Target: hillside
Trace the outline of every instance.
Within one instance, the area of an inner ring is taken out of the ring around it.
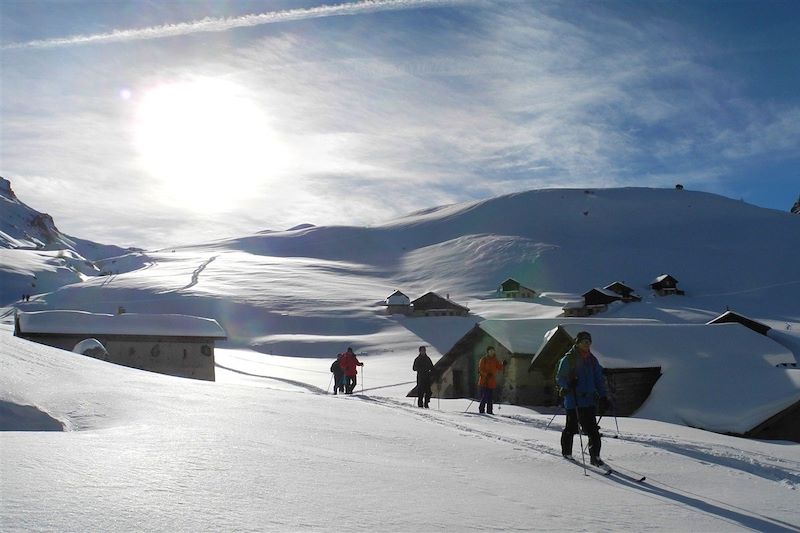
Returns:
[[[558,316],[564,303],[577,299],[590,288],[623,280],[645,298],[641,303],[612,307],[606,317],[652,318],[669,323],[702,323],[730,308],[749,316],[778,323],[799,321],[797,302],[800,298],[800,217],[761,208],[708,193],[634,188],[594,190],[540,190],[426,210],[373,227],[307,227],[151,252],[135,252],[95,263],[98,269],[114,272],[114,276],[90,277],[41,296],[22,307],[27,310],[63,308],[113,313],[120,305],[132,312],[169,312],[216,317],[229,333],[229,346],[247,346],[272,354],[323,356],[341,349],[343,343],[358,343],[365,351],[428,343],[442,353],[476,321],[484,318]],[[413,299],[432,289],[472,308],[471,318],[444,318],[437,323],[384,316],[381,301],[397,288]],[[497,285],[512,276],[543,295],[530,301],[499,301],[493,296]],[[677,277],[686,297],[656,298],[647,285],[663,272]]]
[[[22,294],[38,294],[51,291],[68,284],[80,282],[90,277],[103,274],[95,262],[105,258],[122,255],[133,251],[110,245],[105,245],[67,235],[60,231],[50,215],[37,211],[18,199],[7,179],[0,177],[0,275],[0,305],[11,303],[19,299]]]

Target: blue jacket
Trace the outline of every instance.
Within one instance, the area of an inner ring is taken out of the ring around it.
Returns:
[[[564,408],[569,409],[575,409],[577,400],[577,407],[585,407],[594,406],[599,397],[605,397],[607,393],[602,367],[594,355],[590,353],[586,359],[580,356],[577,347],[572,347],[559,362],[556,374],[556,382],[564,391]],[[569,384],[573,376],[577,378],[577,386],[574,393]]]

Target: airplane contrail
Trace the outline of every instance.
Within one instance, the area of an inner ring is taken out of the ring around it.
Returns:
[[[465,0],[363,0],[358,2],[294,9],[256,14],[252,14],[229,18],[206,18],[195,21],[136,29],[114,30],[110,32],[87,35],[77,35],[68,37],[28,41],[3,45],[0,49],[38,49],[102,43],[155,39],[205,32],[221,32],[236,28],[257,26],[282,22],[338,16],[352,15],[383,11],[390,11],[460,4]]]

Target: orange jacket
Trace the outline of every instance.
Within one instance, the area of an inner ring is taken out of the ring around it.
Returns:
[[[478,368],[479,372],[478,386],[492,389],[496,388],[496,373],[503,369],[503,363],[494,356],[490,356],[486,355],[480,359]]]

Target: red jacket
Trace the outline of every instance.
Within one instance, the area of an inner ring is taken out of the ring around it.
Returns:
[[[344,372],[344,376],[352,377],[357,375],[357,366],[363,366],[363,363],[359,362],[354,353],[350,352],[344,352],[340,360],[340,365]]]

